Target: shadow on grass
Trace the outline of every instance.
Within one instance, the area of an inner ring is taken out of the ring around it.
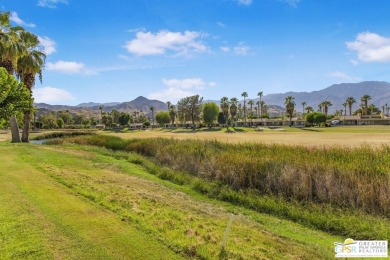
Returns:
[[[302,128],[300,129],[306,131],[319,132],[323,132],[323,131],[319,129],[309,128]]]

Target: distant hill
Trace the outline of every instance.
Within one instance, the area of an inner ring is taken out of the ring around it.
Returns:
[[[121,102],[101,103],[97,103],[91,102],[87,103],[83,103],[76,106],[55,105],[51,105],[43,103],[34,103],[35,107],[41,110],[39,114],[40,114],[44,111],[64,111],[68,110],[71,114],[81,114],[96,115],[100,114],[100,107],[102,107],[102,110],[108,112],[114,109],[118,110],[118,111],[130,113],[136,111],[143,111],[145,115],[151,114],[150,107],[154,107],[155,112],[163,110],[167,110],[167,106],[164,102],[156,100],[150,100],[141,96],[131,101],[120,103]]]
[[[347,97],[351,96],[355,98],[357,102],[353,105],[356,110],[360,102],[361,97],[366,94],[371,96],[370,104],[375,104],[378,108],[387,103],[390,105],[390,83],[386,82],[370,81],[365,82],[355,83],[347,83],[335,84],[322,90],[310,92],[291,92],[265,95],[263,99],[266,103],[275,105],[284,106],[285,97],[292,96],[295,98],[295,102],[297,106],[297,111],[301,112],[301,103],[305,102],[316,110],[321,102],[326,100],[330,101],[333,105],[330,109],[331,112],[337,109],[343,109],[342,105],[345,101]]]
[[[355,98],[357,102],[353,108],[357,109],[360,103],[360,98],[366,94],[373,98],[368,102],[375,104],[378,108],[387,103],[390,105],[390,83],[386,82],[368,81],[357,83],[347,83],[335,84],[322,90],[310,92],[290,92],[275,94],[270,94],[266,95],[262,98],[269,107],[271,114],[275,115],[285,110],[284,105],[285,97],[292,96],[295,98],[296,108],[297,112],[302,112],[302,108],[301,104],[304,100],[307,104],[306,106],[311,106],[316,110],[320,102],[327,100],[333,103],[329,110],[331,114],[336,110],[344,109],[342,105],[347,97],[351,96]],[[155,108],[155,112],[163,110],[167,110],[167,104],[158,100],[150,100],[142,96],[140,96],[133,100],[128,102],[94,103],[95,102],[83,103],[76,106],[50,105],[43,103],[35,103],[36,107],[45,111],[51,110],[56,111],[63,111],[68,110],[73,113],[78,114],[100,114],[100,106],[105,111],[111,111],[115,109],[122,112],[126,112],[130,113],[136,111],[143,111],[148,117],[151,113],[150,109],[151,105]],[[203,102],[214,102],[219,105],[219,100],[206,100]],[[258,101],[258,96],[252,100]],[[239,103],[243,103],[242,99]]]
[[[110,106],[114,106],[120,104],[120,102],[103,103],[98,103],[91,102],[87,103],[82,103],[76,106],[77,107],[86,107],[84,108],[93,107],[98,107],[102,106],[103,107]]]

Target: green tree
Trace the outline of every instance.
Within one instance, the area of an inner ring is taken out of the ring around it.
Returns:
[[[170,119],[171,120],[169,112],[165,111],[161,111],[156,114],[156,121],[160,126],[164,126],[166,124],[170,123]]]
[[[0,68],[0,120],[5,120],[9,119],[13,115],[19,112],[25,113],[24,112],[32,109],[33,107],[32,101],[28,90],[23,84],[18,82],[14,77],[8,74],[4,68]],[[16,142],[20,141],[20,137],[19,140],[13,138],[11,141]]]
[[[218,124],[223,125],[226,123],[226,118],[223,113],[224,112],[219,112],[217,118]]]
[[[233,128],[234,126],[235,128],[236,116],[238,112],[238,108],[237,103],[238,103],[238,99],[234,97],[230,99],[230,113],[233,124]]]
[[[261,91],[257,94],[259,97],[259,101],[256,103],[258,107],[258,112],[260,113],[260,117],[261,119],[262,115],[263,112],[260,106],[260,105],[262,101],[263,92]]]
[[[175,108],[174,104],[173,106],[172,104],[169,109],[169,113],[171,121],[172,126],[174,125],[176,116],[177,114]]]
[[[341,105],[344,107],[344,116],[346,116],[346,108],[348,104],[349,103],[345,102]]]
[[[152,129],[154,126],[154,111],[155,109],[152,105],[150,108],[152,115]]]
[[[118,119],[119,123],[121,126],[125,126],[128,125],[128,124],[130,120],[130,116],[129,114],[124,112],[120,112],[119,118]]]
[[[292,119],[295,107],[295,104],[294,97],[290,96],[288,96],[285,98],[286,112],[290,119],[290,126],[292,126]]]
[[[10,12],[0,12],[0,66],[6,69],[7,73],[11,76],[13,76],[17,65],[17,60],[24,54],[25,50],[20,40],[20,33],[24,30],[21,26],[14,27],[10,25]],[[17,120],[15,114],[13,114],[10,119],[11,125],[12,142],[21,142]]]
[[[308,106],[304,109],[308,112],[306,113],[310,113],[314,111],[314,109],[310,106]]]
[[[363,95],[361,98],[361,102],[362,102],[364,106],[363,107],[363,114],[368,115],[368,101],[371,100],[371,96],[369,95]]]
[[[230,102],[229,104],[229,99],[227,97],[223,97],[222,99],[221,97],[220,103],[220,107],[223,114],[225,118],[225,121],[224,119],[226,126],[227,129],[228,127],[229,112]]]
[[[244,99],[243,112],[244,116],[243,114],[244,118],[244,123],[246,126],[246,111],[247,113],[246,108],[246,98],[248,97],[248,93],[247,92],[243,92],[241,95]]]
[[[352,113],[352,107],[355,102],[356,104],[356,100],[352,97],[347,97],[346,100],[347,105],[348,104],[349,110],[349,114],[351,117]]]
[[[17,75],[24,84],[29,91],[32,98],[32,90],[35,84],[35,76],[38,75],[41,83],[42,83],[42,72],[45,62],[46,56],[43,52],[38,49],[40,43],[37,36],[29,32],[25,31],[21,31],[20,36],[20,40],[23,45],[25,51],[17,61]],[[31,111],[25,111],[24,116],[23,123],[22,142],[29,142],[30,124]]]
[[[327,117],[328,114],[328,111],[329,107],[333,105],[330,101],[323,101],[322,104],[323,110],[324,108],[324,113]]]
[[[202,103],[203,98],[198,95],[194,95],[196,96],[192,96],[184,98],[183,98],[178,102],[177,107],[178,111],[186,118],[190,118],[192,125],[193,131],[196,128],[195,121],[198,121],[200,118]]]
[[[250,106],[250,114],[251,124],[252,126],[253,118],[253,109],[254,101],[253,100],[249,100],[248,103]]]
[[[326,122],[326,118],[327,118],[325,114],[318,112],[313,112],[306,114],[306,122],[311,125],[319,125]]]
[[[304,100],[301,104],[303,108],[302,113],[303,116],[305,113],[305,107],[307,103],[306,103]]]
[[[58,118],[56,123],[59,129],[60,127],[60,129],[64,128],[64,120],[62,118]]]
[[[217,119],[217,118],[219,111],[219,107],[214,103],[207,103],[203,105],[203,122],[208,125],[209,128],[211,128],[211,126]]]

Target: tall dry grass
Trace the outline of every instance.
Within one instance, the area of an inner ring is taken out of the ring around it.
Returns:
[[[78,144],[94,145],[116,150],[123,150],[135,152],[153,158],[161,164],[180,171],[185,171],[194,175],[228,185],[236,190],[256,190],[261,194],[277,196],[290,200],[325,203],[344,208],[365,210],[365,212],[383,215],[389,217],[390,213],[390,147],[386,146],[375,148],[364,146],[352,149],[339,147],[335,148],[320,148],[294,147],[279,145],[251,144],[229,144],[212,141],[161,139],[141,139],[123,140],[117,137],[101,136],[72,137],[71,141]]]

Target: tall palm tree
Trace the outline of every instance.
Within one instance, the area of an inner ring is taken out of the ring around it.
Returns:
[[[246,98],[248,97],[248,93],[247,92],[243,92],[241,95],[244,99],[243,111],[244,113],[244,123],[246,127]]]
[[[328,111],[329,107],[333,105],[330,101],[323,101],[322,104],[324,110],[324,114],[327,116],[328,115]]]
[[[344,107],[344,116],[346,116],[346,108],[348,104],[349,103],[345,102],[341,105]],[[341,113],[341,115],[342,115],[342,114]]]
[[[302,115],[304,115],[305,111],[304,113],[305,109],[305,107],[307,103],[306,103],[304,100],[301,104],[303,108],[302,112],[303,110]]]
[[[168,109],[168,111],[170,111],[171,103],[172,102],[168,101],[166,102]]]
[[[39,45],[39,41],[37,36],[26,31],[22,31],[20,35],[21,41],[26,49],[26,53],[18,59],[17,66],[17,75],[21,80],[29,91],[30,93],[30,97],[32,97],[32,90],[35,84],[35,75],[38,74],[40,82],[42,83],[42,72],[44,65],[46,57],[45,53],[37,49]],[[29,142],[29,138],[30,120],[31,111],[24,111],[24,120],[22,138],[22,142]]]
[[[371,96],[367,95],[363,95],[361,98],[361,101],[364,105],[364,111],[361,112],[364,114],[368,114],[368,101],[371,100]]]
[[[238,111],[238,109],[237,105],[238,99],[234,97],[230,99],[230,113],[233,123],[233,127],[235,127],[236,116]]]
[[[287,96],[285,99],[286,111],[290,118],[290,128],[292,125],[292,117],[294,112],[295,106],[295,104],[294,97],[290,96]]]
[[[318,106],[318,111],[322,113],[323,111],[323,103],[321,102]]]
[[[260,107],[260,104],[262,100],[263,92],[261,91],[257,93],[257,96],[259,96],[259,103],[257,104],[258,106],[258,110],[260,114],[260,118],[262,116],[262,112],[263,112]]]
[[[385,106],[383,104],[382,109],[382,113],[385,114]]]
[[[262,110],[263,108],[264,115],[267,115],[268,113],[268,105],[263,105]]]
[[[154,107],[152,106],[151,105],[150,109],[152,113],[152,130],[154,126]]]
[[[257,108],[257,112],[256,116],[260,118],[261,118],[261,116],[260,112],[261,114],[260,101],[258,101],[256,102]]]
[[[171,119],[171,123],[173,127],[174,126],[175,118],[177,113],[176,112],[175,107],[174,105],[170,105],[169,110],[169,114]]]
[[[251,119],[250,117],[251,123],[252,126],[253,118],[253,109],[254,101],[253,100],[249,100],[248,103],[250,106],[250,113]]]
[[[348,104],[349,110],[349,114],[351,117],[352,113],[352,105],[357,102],[356,101],[353,97],[347,97],[346,100],[347,105]]]
[[[220,102],[220,106],[225,119],[226,128],[228,128],[228,124],[229,110],[230,105],[229,103],[229,99],[226,97],[222,97],[224,98],[221,98]]]
[[[100,114],[101,118],[100,116],[101,122],[100,122],[102,125],[103,117],[103,108],[101,105],[99,108],[100,112]]]

